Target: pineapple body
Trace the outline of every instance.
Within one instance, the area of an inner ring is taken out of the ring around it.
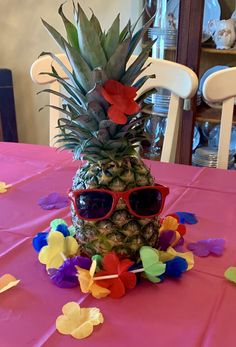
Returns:
[[[158,217],[152,218],[140,219],[130,214],[124,201],[120,199],[115,211],[113,213],[110,218],[100,221],[88,221],[80,220],[75,213],[73,206],[71,206],[72,212],[72,220],[76,230],[76,236],[83,253],[89,256],[97,254],[104,255],[109,252],[113,251],[123,257],[127,257],[134,260],[138,259],[140,247],[144,245],[155,246],[158,238],[159,226],[159,221]],[[121,160],[104,163],[92,163],[88,162],[81,167],[77,172],[73,180],[73,190],[80,189],[97,188],[95,189],[103,188],[113,191],[124,191],[136,187],[149,185],[153,185],[154,181],[149,170],[141,160],[135,157],[127,157]]]

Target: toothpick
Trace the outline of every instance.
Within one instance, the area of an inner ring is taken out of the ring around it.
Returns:
[[[62,252],[60,252],[60,254],[64,261],[67,260],[67,259],[64,253]]]
[[[93,280],[101,280],[112,279],[117,278],[120,276],[117,274],[113,274],[115,275],[109,275],[103,276],[93,277]],[[144,268],[139,268],[141,269],[136,269],[128,272],[135,273],[144,272]]]

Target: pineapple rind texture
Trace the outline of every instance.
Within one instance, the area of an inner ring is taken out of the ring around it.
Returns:
[[[116,209],[108,220],[97,221],[85,221],[78,218],[72,205],[72,220],[76,230],[76,237],[80,245],[82,252],[89,256],[97,254],[104,255],[110,251],[114,251],[122,257],[127,257],[134,260],[138,260],[140,248],[145,245],[153,247],[157,244],[159,229],[159,218],[157,217],[150,219],[140,219],[131,215],[124,201],[121,198]],[[139,186],[153,185],[154,180],[145,164],[139,159],[135,157],[129,157],[117,162],[101,163],[86,163],[78,170],[73,180],[73,190],[79,189],[98,188],[108,189],[114,191],[124,191]]]

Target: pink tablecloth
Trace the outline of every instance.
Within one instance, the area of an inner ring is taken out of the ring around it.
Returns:
[[[143,282],[119,301],[107,298],[100,300],[82,294],[79,289],[59,289],[51,283],[43,267],[38,261],[36,252],[32,249],[32,237],[40,231],[44,231],[52,219],[59,217],[70,220],[68,208],[44,211],[37,204],[38,199],[54,191],[65,194],[69,187],[78,163],[72,162],[70,154],[56,151],[47,147],[30,145],[1,143],[0,148],[0,180],[14,185],[6,194],[0,194],[0,274],[11,273],[21,280],[18,286],[0,295],[0,347],[48,346],[121,347],[141,346],[180,347],[235,347],[236,286],[225,280],[223,275],[228,266],[236,266],[236,172],[153,162],[147,162],[158,182],[168,185],[170,190],[163,215],[170,212],[181,211],[195,212],[199,221],[196,225],[189,226],[185,242],[193,242],[201,239],[223,237],[226,241],[226,247],[222,257],[195,258],[195,268],[184,274],[180,281],[167,280],[157,285],[147,282]],[[62,305],[70,301],[77,301],[84,307],[98,306],[105,316],[104,325],[96,328],[94,334],[87,339],[79,342],[71,337],[59,334],[55,328],[55,319],[61,312]]]

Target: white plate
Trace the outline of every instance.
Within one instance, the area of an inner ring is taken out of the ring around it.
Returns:
[[[203,21],[203,25],[202,42],[204,42],[209,39],[211,35],[208,28],[208,24],[210,20],[215,19],[220,19],[221,13],[221,9],[218,0],[205,0],[204,13]],[[174,21],[176,25],[176,28],[178,28],[179,9],[179,5],[180,1],[178,0],[169,0],[167,4],[167,16],[171,13],[174,17]]]

